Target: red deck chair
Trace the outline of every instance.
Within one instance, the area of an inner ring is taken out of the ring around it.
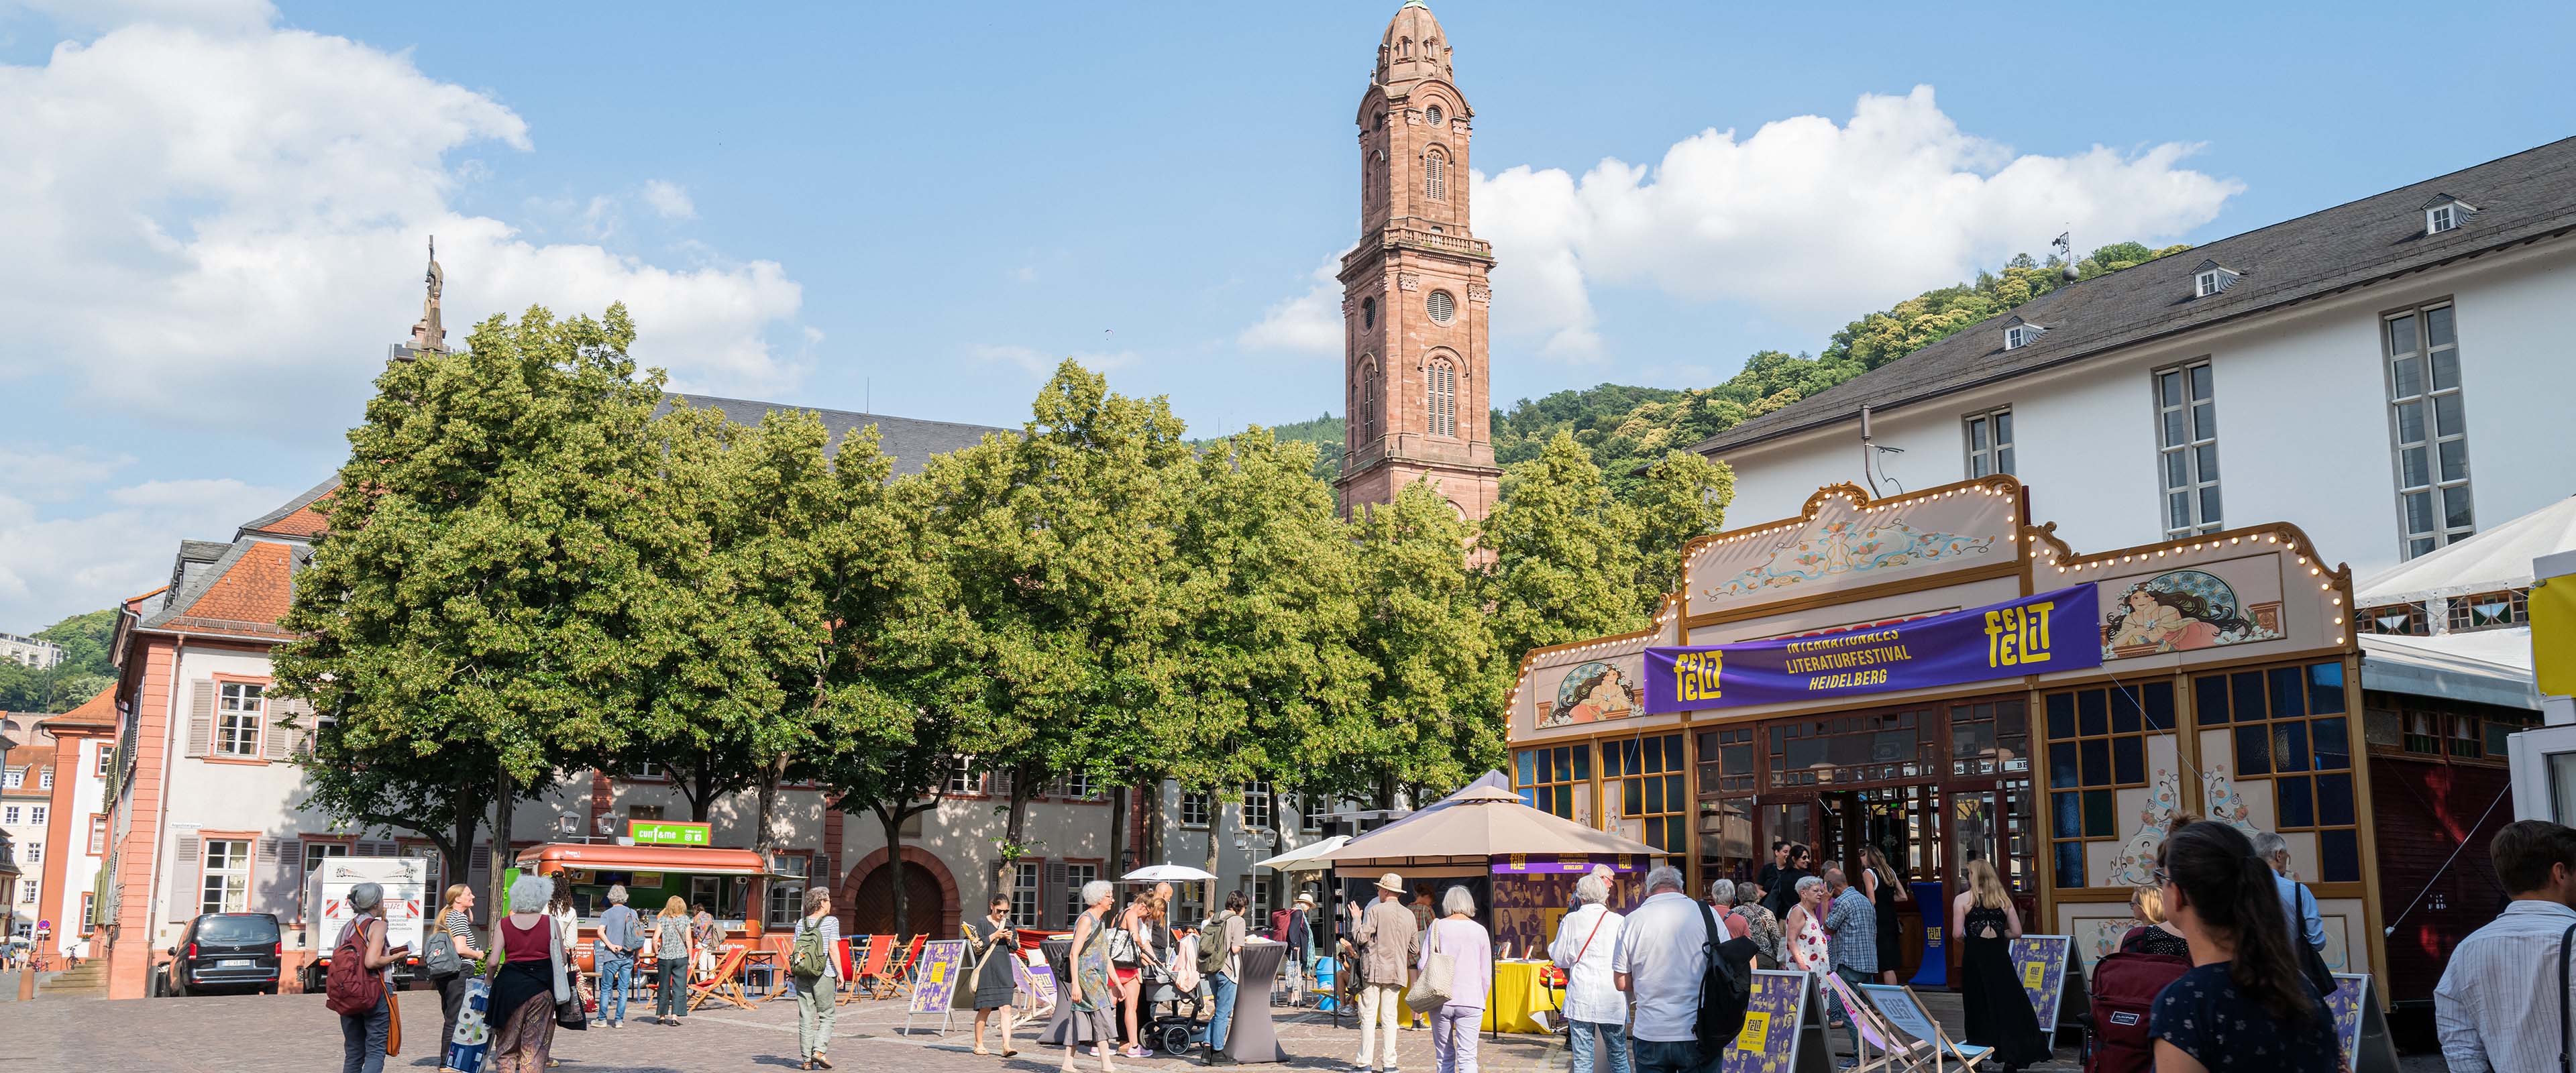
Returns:
[[[746,945],[739,943],[726,943],[724,954],[712,976],[706,981],[689,989],[686,1010],[693,1012],[710,997],[745,1010],[753,1009],[753,1005],[741,991],[739,979],[742,964],[750,949]]]
[[[867,936],[865,951],[855,975],[857,986],[852,993],[875,998],[889,997],[897,993],[891,982],[889,965],[896,939],[893,935]]]
[[[927,932],[914,935],[902,956],[900,961],[892,970],[888,978],[890,986],[898,992],[912,982],[912,971],[917,961],[918,956],[927,939]]]

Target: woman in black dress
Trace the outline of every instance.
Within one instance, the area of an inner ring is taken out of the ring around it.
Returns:
[[[1953,900],[1951,927],[1964,945],[1961,967],[1967,1042],[1995,1048],[1994,1061],[2007,1071],[2044,1062],[2052,1056],[2052,1047],[2037,1022],[2036,1011],[2011,961],[2010,942],[2021,935],[2020,921],[2007,892],[1990,862],[1972,859],[1965,868],[1967,888]]]
[[[1904,961],[1896,907],[1899,900],[1910,900],[1910,893],[1878,847],[1862,846],[1859,855],[1868,888],[1865,893],[1874,902],[1877,960],[1880,971],[1880,983],[1894,985],[1899,983]]]
[[[1010,904],[1007,898],[996,896],[989,901],[987,918],[961,922],[969,940],[967,957],[972,959],[975,1015],[975,1055],[990,1054],[984,1043],[986,1023],[996,1010],[1000,1011],[1002,1056],[1008,1058],[1019,1053],[1011,1046],[1016,980],[1010,960],[1016,956],[1017,932],[1007,924]]]
[[[1766,882],[1764,904],[1776,917],[1785,921],[1789,908],[1799,903],[1800,898],[1796,890],[1796,882],[1812,874],[1813,854],[1808,846],[1793,843],[1788,850],[1789,865],[1778,873],[1775,884]]]

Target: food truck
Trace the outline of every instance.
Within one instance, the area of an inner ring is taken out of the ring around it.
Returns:
[[[2349,569],[2324,563],[2296,526],[2264,524],[2102,552],[2080,552],[2030,518],[2028,489],[2001,475],[1879,498],[1850,483],[1818,489],[1797,516],[1696,538],[1683,549],[1684,579],[1644,631],[1541,648],[1524,658],[1509,704],[1514,788],[1533,807],[1646,842],[1687,864],[1693,891],[1716,878],[1754,878],[1778,839],[1812,845],[1817,861],[1849,860],[1861,844],[1879,848],[1918,896],[1899,907],[1909,978],[1928,949],[1954,965],[1958,945],[1935,942],[1969,860],[1990,861],[2013,893],[2028,932],[2068,935],[2087,964],[2116,947],[2170,818],[2184,812],[2287,838],[2294,876],[2316,893],[2335,970],[2372,973],[2386,966],[2370,786]]]
[[[716,918],[721,935],[727,939],[756,941],[762,935],[760,906],[770,875],[761,856],[753,850],[707,846],[707,825],[653,821],[631,821],[629,836],[616,842],[551,842],[522,848],[505,877],[512,882],[522,873],[554,877],[559,892],[568,893],[581,922],[575,957],[585,971],[591,970],[592,944],[612,886],[626,887],[629,907],[648,919],[659,911],[670,897],[677,896],[693,907],[703,903]]]

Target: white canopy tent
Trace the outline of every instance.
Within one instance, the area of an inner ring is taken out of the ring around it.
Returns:
[[[2530,628],[2519,626],[2417,636],[2362,634],[2364,688],[2536,710],[2542,707],[2534,679]],[[2576,498],[2566,498],[2484,532],[2385,570],[2356,585],[2355,616],[2369,614],[2369,609],[2525,588],[2533,583],[2532,561],[2543,556],[2576,549]],[[2427,605],[2425,615],[2441,618],[2440,609]]]

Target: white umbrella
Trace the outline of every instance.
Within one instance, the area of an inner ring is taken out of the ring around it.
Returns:
[[[1166,863],[1144,867],[1121,876],[1123,881],[1134,882],[1182,881],[1203,881],[1215,879],[1213,874],[1194,867]]]
[[[1280,854],[1257,862],[1255,867],[1269,867],[1283,872],[1322,871],[1326,866],[1312,858],[1339,848],[1349,840],[1349,836],[1334,836]]]

